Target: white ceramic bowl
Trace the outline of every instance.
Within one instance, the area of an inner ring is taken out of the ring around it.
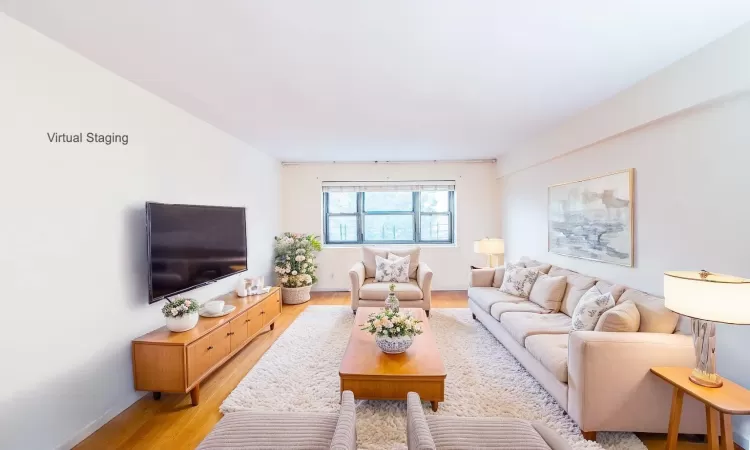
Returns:
[[[216,300],[217,301],[210,301],[205,304],[204,307],[207,312],[211,314],[218,314],[222,312],[224,308],[225,304],[225,302]]]

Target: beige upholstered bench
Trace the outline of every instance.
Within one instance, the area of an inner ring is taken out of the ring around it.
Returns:
[[[437,416],[433,415],[426,417],[418,394],[410,392],[407,401],[407,437],[409,450],[470,449],[535,450],[571,450],[569,444],[555,432],[541,423],[512,418],[472,418]]]
[[[197,450],[269,450],[273,449],[336,450],[356,450],[356,434],[355,425],[356,419],[354,398],[351,391],[344,391],[342,395],[341,409],[339,413],[266,413],[243,411],[229,413],[224,416],[199,446]]]

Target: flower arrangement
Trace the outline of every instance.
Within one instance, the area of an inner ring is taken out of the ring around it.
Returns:
[[[189,314],[197,313],[200,308],[200,304],[195,300],[186,298],[179,297],[171,300],[167,299],[167,303],[163,306],[162,311],[165,318],[179,318]]]
[[[416,335],[422,334],[421,321],[413,318],[410,314],[406,314],[390,310],[383,310],[378,313],[370,314],[367,321],[361,329],[370,333],[378,337],[385,338],[412,337]]]
[[[275,237],[275,266],[274,270],[278,275],[279,281],[284,288],[294,288],[310,286],[318,280],[315,274],[317,267],[314,253],[323,249],[318,236],[292,233],[288,233]]]

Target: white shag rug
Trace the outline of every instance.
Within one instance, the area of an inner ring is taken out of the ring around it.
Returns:
[[[544,389],[478,321],[473,320],[469,309],[431,309],[430,322],[447,371],[445,399],[434,414],[425,402],[426,414],[475,417],[514,417],[542,422],[558,432],[576,449],[646,450],[641,441],[632,433],[598,433],[596,443],[584,440],[576,424]],[[351,309],[345,306],[309,306],[278,339],[221,405],[222,413],[240,410],[268,411],[335,412],[339,411],[339,367],[354,321]],[[406,401],[373,401],[357,400],[357,443],[360,449],[406,449]]]

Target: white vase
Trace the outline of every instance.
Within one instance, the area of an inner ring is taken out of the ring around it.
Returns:
[[[376,336],[375,340],[377,345],[384,353],[393,354],[399,354],[404,352],[413,344],[413,337],[409,336],[393,337],[386,337]]]
[[[180,317],[166,317],[166,325],[169,330],[173,332],[182,332],[187,331],[195,327],[199,320],[199,314],[196,312],[189,314],[185,314]]]

